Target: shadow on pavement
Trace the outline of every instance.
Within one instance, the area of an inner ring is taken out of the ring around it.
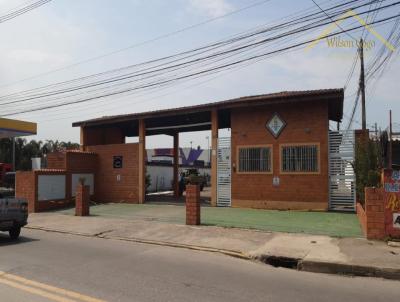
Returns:
[[[39,239],[35,239],[23,236],[20,236],[17,240],[13,240],[9,237],[7,232],[0,232],[0,247],[3,246],[14,245],[27,243],[37,241],[39,241]]]

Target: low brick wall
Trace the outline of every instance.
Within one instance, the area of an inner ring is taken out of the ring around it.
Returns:
[[[25,171],[16,171],[16,197],[26,199],[28,203],[28,209],[29,213],[40,212],[63,208],[74,205],[74,199],[71,198],[71,175],[64,170],[57,170],[53,169],[49,170],[43,169],[45,170]],[[62,198],[41,199],[39,195],[39,176],[65,176],[65,191]]]
[[[356,208],[358,217],[363,231],[365,236],[369,239],[383,239],[386,237],[385,228],[384,198],[383,188],[365,188],[365,203],[364,207],[358,202]]]

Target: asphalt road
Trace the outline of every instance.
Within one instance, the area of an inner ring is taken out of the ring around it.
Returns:
[[[79,301],[96,302],[100,300],[111,301],[244,301],[291,301],[316,301],[320,302],[341,301],[386,301],[399,301],[400,291],[400,282],[369,278],[356,278],[301,272],[280,268],[275,268],[262,264],[211,253],[127,242],[29,230],[23,230],[22,237],[19,243],[11,243],[5,235],[0,235],[0,301],[53,301],[64,302]]]

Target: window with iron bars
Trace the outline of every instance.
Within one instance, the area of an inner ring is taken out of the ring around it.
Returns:
[[[318,161],[319,154],[318,145],[290,145],[286,146],[282,146],[281,151],[281,172],[297,172],[310,173],[319,172],[319,159]]]
[[[239,147],[238,161],[239,163],[238,172],[249,173],[266,173],[271,172],[271,148],[263,146],[261,147]]]

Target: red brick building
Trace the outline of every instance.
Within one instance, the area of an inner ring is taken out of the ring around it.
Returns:
[[[179,133],[196,131],[211,130],[211,205],[273,209],[325,210],[330,209],[355,210],[355,198],[354,175],[351,164],[354,154],[354,133],[349,136],[329,129],[329,121],[341,122],[343,111],[343,89],[328,89],[324,90],[285,92],[245,97],[207,104],[164,110],[107,117],[78,122],[72,125],[81,129],[81,150],[49,154],[47,159],[48,169],[16,173],[16,197],[28,198],[30,211],[40,211],[60,207],[73,202],[79,181],[85,177],[92,199],[98,202],[144,203],[146,199],[146,152],[145,148],[146,136],[162,134],[173,136],[174,142],[174,195],[179,198]],[[218,137],[219,129],[230,129],[231,137]],[[139,137],[138,143],[125,143],[126,137]]]
[[[285,92],[239,98],[220,102],[180,108],[100,118],[73,123],[73,127],[81,127],[81,150],[98,154],[98,164],[95,173],[95,195],[99,201],[120,201],[140,203],[145,202],[145,140],[148,135],[164,134],[174,136],[174,150],[179,148],[178,133],[185,132],[212,130],[212,150],[211,154],[212,170],[211,205],[218,205],[275,209],[329,209],[329,121],[341,122],[343,111],[343,89],[329,89],[324,90]],[[218,129],[231,128],[231,138],[218,138]],[[175,152],[175,191],[178,195],[178,167],[177,152]],[[139,137],[139,142],[134,144],[125,144],[125,137]]]

